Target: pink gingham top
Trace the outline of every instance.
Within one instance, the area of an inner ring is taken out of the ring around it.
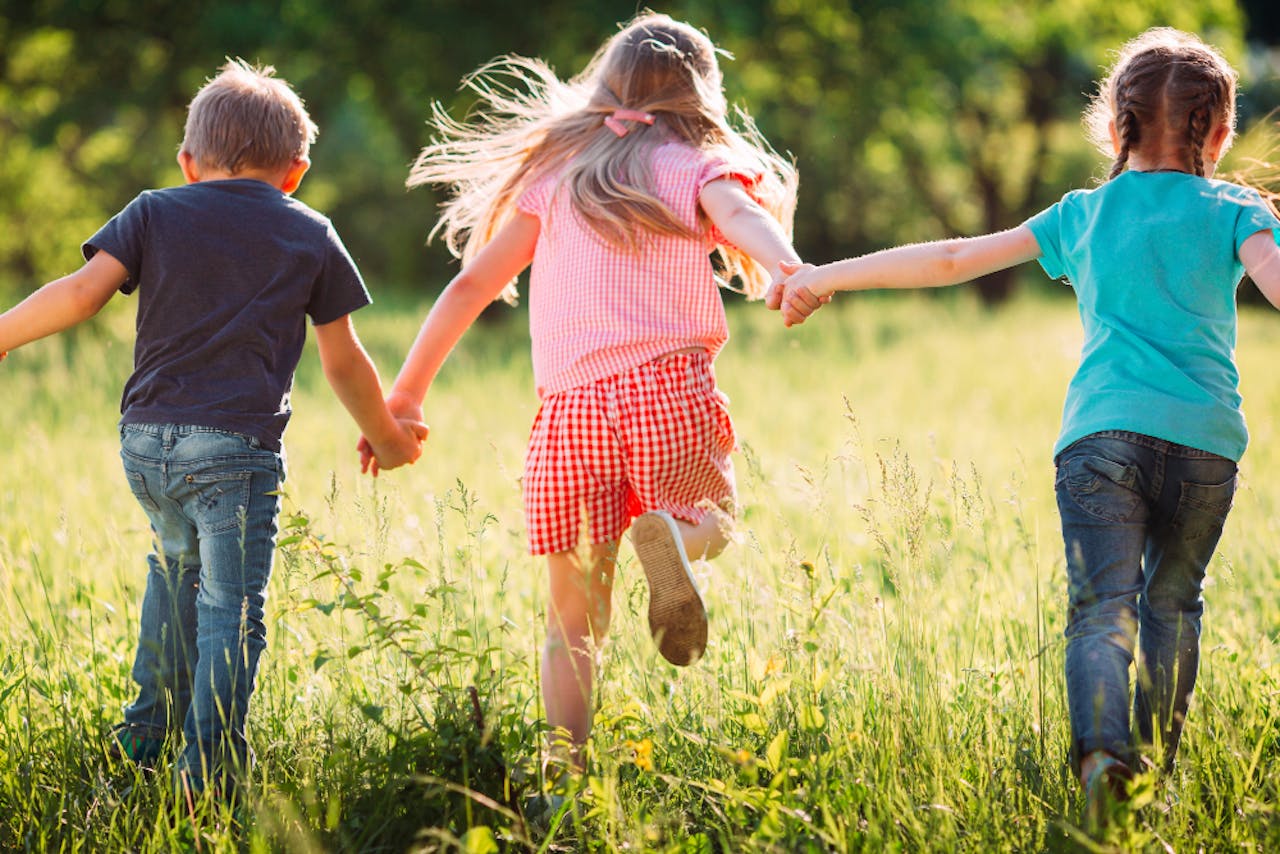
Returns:
[[[532,263],[529,294],[533,368],[539,398],[627,371],[660,356],[686,347],[703,347],[714,357],[728,338],[727,322],[709,255],[721,236],[713,228],[700,240],[653,234],[639,254],[610,246],[575,214],[566,191],[556,192],[559,175],[552,174],[535,184],[518,199],[518,209],[539,218],[541,227]],[[709,181],[729,176],[739,178],[749,190],[759,176],[732,167],[726,160],[682,143],[668,142],[653,151],[654,190],[676,216],[696,230],[700,192]]]

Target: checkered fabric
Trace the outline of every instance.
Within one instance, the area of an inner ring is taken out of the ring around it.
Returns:
[[[652,154],[653,191],[682,222],[704,236],[700,239],[650,234],[642,252],[634,253],[609,245],[576,215],[567,191],[559,187],[559,174],[551,174],[534,184],[517,202],[520,211],[539,217],[540,229],[530,274],[529,308],[535,381],[540,399],[620,373],[668,353],[688,347],[703,347],[714,357],[728,338],[728,326],[709,254],[723,236],[714,228],[706,229],[700,217],[699,195],[708,182],[729,176],[741,181],[749,193],[760,175],[688,145],[672,142],[657,147]]]
[[[704,519],[707,499],[717,504],[736,495],[730,455],[736,444],[725,395],[716,388],[711,355],[705,351],[665,356],[618,375],[545,398],[533,425],[523,478],[524,507],[530,552],[535,555],[567,551],[578,547],[582,520],[586,519],[591,544],[617,540],[639,513],[660,509],[695,524]]]

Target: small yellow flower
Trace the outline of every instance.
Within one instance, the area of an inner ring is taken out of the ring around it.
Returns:
[[[654,767],[653,760],[653,744],[651,739],[646,738],[639,741],[626,740],[625,747],[633,752],[632,762],[642,771],[652,771]]]

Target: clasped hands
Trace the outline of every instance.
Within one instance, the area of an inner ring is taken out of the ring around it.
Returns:
[[[429,433],[429,428],[423,419],[421,404],[393,391],[386,399],[387,408],[399,429],[392,440],[375,445],[363,434],[357,444],[357,450],[360,455],[361,472],[377,477],[379,472],[414,463],[422,455],[422,447]]]
[[[816,266],[806,263],[793,263],[784,261],[779,265],[784,277],[775,280],[770,286],[765,296],[765,308],[782,312],[784,325],[788,327],[801,324],[816,310],[831,300],[831,294],[817,295],[814,289],[809,286],[814,282],[813,272]]]

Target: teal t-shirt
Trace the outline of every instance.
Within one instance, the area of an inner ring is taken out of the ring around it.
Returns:
[[[1084,335],[1081,363],[1068,387],[1061,430],[1054,455],[1082,437],[1103,430],[1129,430],[1239,460],[1248,442],[1234,358],[1236,339],[1236,289],[1245,271],[1237,253],[1246,238],[1267,229],[1280,241],[1280,224],[1255,190],[1181,172],[1127,172],[1093,190],[1074,191],[1026,222],[1040,246],[1042,267],[1051,278],[1066,278],[1076,291]]]

